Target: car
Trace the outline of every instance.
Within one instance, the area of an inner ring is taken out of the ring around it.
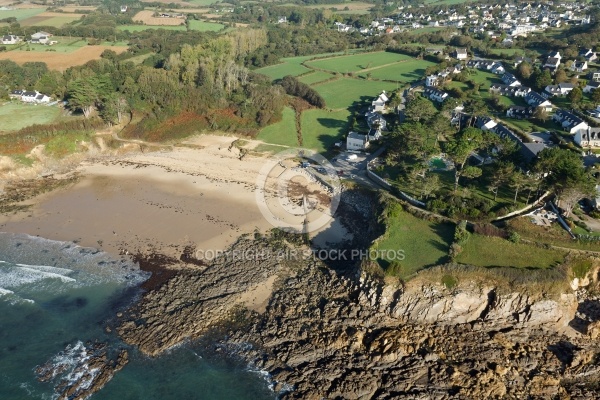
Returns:
[[[308,162],[302,162],[301,165],[302,168],[306,168],[310,166],[310,163]]]
[[[343,170],[339,170],[338,169],[337,174],[340,176],[344,175],[344,171]]]
[[[338,160],[337,158],[334,158],[330,161],[335,162],[339,161]]]
[[[325,168],[321,167],[316,169],[318,170],[317,171],[320,173],[324,174],[328,171]]]

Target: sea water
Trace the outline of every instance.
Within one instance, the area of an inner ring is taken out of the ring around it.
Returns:
[[[0,399],[57,399],[56,385],[77,378],[76,367],[86,356],[86,347],[95,342],[109,343],[109,351],[127,347],[131,361],[101,390],[93,395],[91,399],[272,399],[276,396],[269,389],[263,376],[228,358],[207,357],[192,343],[182,345],[157,358],[149,358],[121,342],[116,334],[107,330],[117,312],[124,310],[138,300],[141,293],[137,286],[148,277],[127,259],[115,259],[96,249],[84,248],[72,243],[59,242],[23,235],[0,233]],[[60,367],[60,373],[48,382],[38,382],[35,368],[48,362]]]

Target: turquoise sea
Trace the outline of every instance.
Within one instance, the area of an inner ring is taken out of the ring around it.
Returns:
[[[274,399],[275,395],[269,388],[265,375],[229,358],[203,354],[203,347],[190,343],[184,344],[157,358],[149,358],[122,343],[115,333],[108,333],[104,330],[117,313],[125,309],[139,299],[141,293],[137,286],[148,277],[128,260],[115,259],[98,250],[80,247],[72,243],[59,242],[23,235],[0,233],[0,399],[12,400],[25,399],[56,399],[58,395],[54,387],[77,378],[77,367],[85,356],[87,347],[96,342],[109,342],[109,349],[128,348],[131,360],[103,389],[92,396],[93,400],[159,399],[163,400],[202,399]],[[60,366],[61,371],[49,382],[38,382],[35,368],[48,362]]]

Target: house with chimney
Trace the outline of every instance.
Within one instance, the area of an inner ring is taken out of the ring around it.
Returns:
[[[583,119],[573,113],[568,111],[564,109],[560,109],[556,111],[553,117],[553,120],[562,127],[563,130],[575,135],[579,132],[588,131],[589,126]]]

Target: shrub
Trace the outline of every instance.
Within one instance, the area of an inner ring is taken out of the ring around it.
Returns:
[[[454,239],[455,243],[459,245],[464,245],[468,240],[470,235],[468,231],[467,230],[467,223],[465,220],[461,220],[456,226],[455,230]]]
[[[519,234],[516,232],[514,231],[509,234],[508,239],[511,242],[516,243],[520,242],[521,238]]]
[[[580,259],[574,261],[571,267],[572,272],[575,277],[581,279],[585,277],[592,267],[592,260]]]
[[[441,283],[448,289],[450,290],[454,288],[457,284],[457,279],[455,278],[451,275],[445,274],[447,275],[443,275],[441,279]]]

